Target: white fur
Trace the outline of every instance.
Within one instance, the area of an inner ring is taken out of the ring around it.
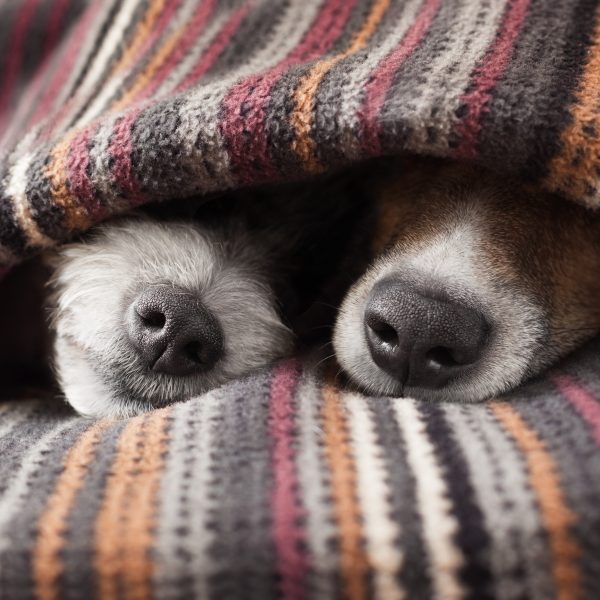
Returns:
[[[53,281],[54,291],[55,369],[67,399],[81,414],[97,417],[123,417],[154,407],[189,398],[268,363],[284,355],[291,349],[292,336],[278,316],[271,286],[264,272],[264,257],[257,243],[242,232],[235,235],[205,229],[194,223],[161,223],[146,219],[132,218],[111,223],[100,228],[89,241],[70,245],[61,251]],[[124,322],[127,309],[142,287],[148,284],[163,284],[178,287],[198,295],[202,303],[218,320],[224,335],[224,355],[209,372],[194,376],[176,377],[148,372],[127,339]]]

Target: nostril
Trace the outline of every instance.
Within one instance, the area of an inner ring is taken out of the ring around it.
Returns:
[[[203,346],[198,342],[190,342],[184,346],[183,351],[184,355],[192,362],[199,365],[204,364],[204,361],[202,355]]]
[[[392,346],[397,346],[399,343],[399,339],[397,331],[390,325],[383,320],[375,319],[368,319],[368,325],[370,328],[376,335],[379,340]]]
[[[446,347],[438,346],[427,351],[425,357],[427,361],[435,366],[439,366],[449,368],[461,365],[462,364],[456,357],[452,350]]]
[[[138,311],[138,315],[143,323],[147,326],[153,328],[160,329],[164,327],[166,322],[166,318],[165,314],[160,311],[156,310],[152,310],[143,315]]]

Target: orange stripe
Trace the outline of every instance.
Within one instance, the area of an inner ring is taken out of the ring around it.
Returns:
[[[155,74],[163,63],[170,55],[187,29],[187,23],[171,34],[154,55],[152,59],[146,67],[138,76],[134,84],[129,91],[120,98],[111,108],[111,110],[119,111],[130,103],[151,81]]]
[[[50,163],[45,170],[44,175],[50,181],[52,192],[52,196],[54,203],[62,207],[65,212],[65,227],[72,231],[81,231],[87,229],[91,224],[87,213],[83,206],[78,203],[71,192],[67,183],[67,162],[71,143],[74,138],[79,132],[74,130],[64,136],[51,152],[51,159]]]
[[[133,60],[136,54],[145,41],[149,36],[158,18],[166,5],[166,0],[152,0],[149,5],[148,9],[141,21],[139,21],[135,31],[132,36],[130,44],[123,53],[120,59],[113,69],[112,74],[125,70]]]
[[[577,562],[581,551],[571,535],[570,526],[576,522],[576,516],[568,506],[562,490],[557,465],[536,432],[529,428],[515,409],[507,403],[494,403],[489,404],[495,415],[514,439],[525,456],[530,482],[537,497],[541,512],[542,521],[549,536],[550,548],[553,559],[553,573],[557,592],[556,597],[560,600],[573,600],[581,596],[581,576]]]
[[[168,442],[167,427],[169,408],[131,419],[121,434],[116,455],[106,485],[104,498],[95,523],[95,546],[96,552],[94,564],[98,579],[99,598],[111,600],[121,593],[126,599],[145,600],[151,598],[151,580],[154,568],[150,555],[156,514],[156,498],[164,465],[164,457]]]
[[[331,482],[335,514],[340,534],[341,567],[346,595],[350,600],[361,600],[367,598],[366,576],[369,568],[367,557],[363,547],[363,534],[361,522],[361,513],[357,498],[357,475],[350,448],[348,428],[337,389],[330,385],[325,385],[323,389],[324,403],[322,409],[323,428],[326,446],[325,451],[331,474]]]
[[[332,67],[342,60],[364,48],[377,28],[392,0],[375,0],[367,17],[362,27],[355,35],[351,43],[345,51],[317,63],[301,81],[294,94],[294,103],[295,107],[290,119],[291,124],[295,130],[296,138],[293,144],[293,148],[305,165],[306,170],[317,171],[321,169],[315,154],[316,145],[311,136],[312,119],[317,89],[322,80]]]
[[[103,431],[108,427],[110,421],[99,421],[85,431],[67,454],[62,472],[39,520],[37,539],[32,555],[34,583],[36,595],[40,600],[56,600],[60,599],[59,580],[65,568],[61,553],[66,544],[65,536],[68,518],[79,492],[83,486],[89,467],[93,460]]]
[[[598,180],[597,167],[600,160],[600,124],[598,118],[598,92],[600,88],[600,6],[596,15],[598,22],[594,35],[594,42],[589,51],[589,60],[585,68],[574,105],[571,109],[571,123],[563,132],[561,138],[562,152],[551,161],[546,184],[552,189],[565,192],[573,197],[582,199],[589,195],[588,187],[599,195],[600,190],[596,190]]]

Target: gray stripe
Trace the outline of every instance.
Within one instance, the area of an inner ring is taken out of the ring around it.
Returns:
[[[394,2],[386,17],[366,48],[349,59],[342,61],[333,67],[321,84],[317,97],[314,120],[320,134],[320,142],[317,148],[319,160],[325,164],[334,164],[346,159],[358,159],[361,153],[359,111],[365,96],[365,86],[381,60],[399,44],[412,23],[417,10],[422,6],[424,0],[410,0],[405,3]]]
[[[64,420],[64,414],[45,413],[43,405],[37,405],[29,415],[27,419],[20,420],[20,425],[12,431],[10,435],[0,438],[0,477],[0,506],[2,506],[3,499],[20,472],[17,467],[23,464],[30,451],[34,451],[36,446],[48,435],[51,439],[55,432],[55,428],[60,426]],[[0,523],[4,517],[0,511]]]
[[[61,581],[61,598],[76,600],[80,599],[82,590],[93,590],[96,585],[96,574],[93,563],[95,554],[95,533],[96,519],[103,501],[106,482],[114,460],[119,439],[122,431],[129,421],[120,421],[112,425],[102,433],[95,457],[90,463],[82,487],[78,493],[73,507],[67,519],[65,535],[66,544],[61,554],[65,568]]]
[[[213,434],[213,422],[224,410],[223,392],[214,392],[174,407],[169,449],[161,489],[156,543],[153,552],[156,565],[154,580],[156,597],[167,600],[171,598],[208,598],[208,579],[214,568],[207,551],[210,544],[214,543],[214,531],[207,526],[209,520],[218,508],[213,491],[218,487],[213,468],[214,445],[218,443]]]
[[[584,597],[600,598],[600,529],[598,522],[598,500],[600,496],[600,463],[597,445],[591,435],[590,428],[576,412],[571,404],[546,385],[541,383],[527,387],[528,395],[515,401],[515,407],[534,431],[538,434],[557,465],[562,491],[570,508],[576,517],[572,530],[583,552],[580,560],[583,570]]]
[[[594,25],[597,1],[554,0],[550,2],[532,1],[524,26],[507,67],[493,93],[489,109],[483,117],[479,149],[482,159],[491,165],[529,176],[537,175],[547,159],[558,150],[558,133],[569,120],[568,102],[579,71],[583,66],[587,52],[584,41]]]
[[[553,582],[550,576],[551,563],[535,497],[531,488],[522,457],[488,410],[481,406],[444,405],[447,421],[453,428],[456,441],[460,446],[471,475],[471,482],[484,517],[485,528],[491,540],[489,561],[494,577],[494,597],[509,599],[528,597],[542,600],[551,596]]]
[[[56,479],[62,471],[62,465],[65,454],[83,431],[90,426],[89,421],[79,418],[71,418],[64,420],[43,437],[38,442],[21,460],[19,469],[10,486],[0,500],[0,588],[8,598],[26,598],[33,597],[33,575],[31,551],[37,535],[37,522],[54,487]],[[18,548],[21,552],[14,552],[14,548]]]
[[[448,76],[456,60],[461,58],[456,53],[464,42],[458,34],[470,24],[467,16],[473,9],[474,4],[469,0],[448,0],[442,3],[420,44],[404,62],[393,79],[392,91],[380,112],[379,122],[385,125],[381,133],[382,144],[389,150],[403,148],[412,139],[419,139],[421,129],[428,124],[433,112],[443,107],[422,104],[422,95],[440,94],[443,99],[444,92],[452,93],[452,89],[444,83],[444,76]],[[433,92],[427,86],[435,82],[442,87]],[[432,139],[428,142],[433,143],[437,134],[436,130],[431,130]]]
[[[275,579],[275,560],[270,528],[271,522],[269,502],[271,485],[270,446],[267,427],[268,403],[271,373],[267,372],[235,383],[226,388],[227,400],[220,415],[216,416],[214,422],[214,484],[213,489],[215,510],[208,526],[215,532],[209,551],[215,570],[210,582],[210,597],[222,599],[262,600],[276,596]]]
[[[256,48],[256,55],[246,56],[248,63],[239,65],[224,77],[214,78],[191,92],[186,97],[184,103],[179,106],[180,129],[175,132],[176,138],[175,144],[180,148],[177,164],[181,167],[179,190],[182,195],[231,187],[234,183],[234,177],[230,170],[230,163],[225,143],[220,131],[220,118],[222,101],[232,85],[243,77],[268,69],[280,62],[297,45],[303,34],[310,25],[321,0],[310,0],[301,6],[293,2],[287,14],[271,37],[260,48]]]
[[[0,406],[0,438],[10,435],[11,432],[29,418],[32,412],[37,408],[39,408],[39,404],[32,402],[20,402],[11,404],[7,403]],[[0,457],[2,451],[0,448]]]

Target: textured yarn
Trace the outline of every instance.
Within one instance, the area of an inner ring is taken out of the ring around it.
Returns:
[[[367,398],[342,388],[294,358],[194,399],[124,421],[91,421],[76,416],[64,405],[40,397],[0,404],[0,599],[178,599],[243,600],[471,598],[597,600],[600,594],[600,342],[594,342],[545,376],[504,398],[478,405],[422,403],[409,399]],[[370,158],[404,151],[469,160],[546,187],[593,207],[599,206],[600,8],[591,0],[0,0],[0,264],[3,268],[139,204],[303,176]]]

